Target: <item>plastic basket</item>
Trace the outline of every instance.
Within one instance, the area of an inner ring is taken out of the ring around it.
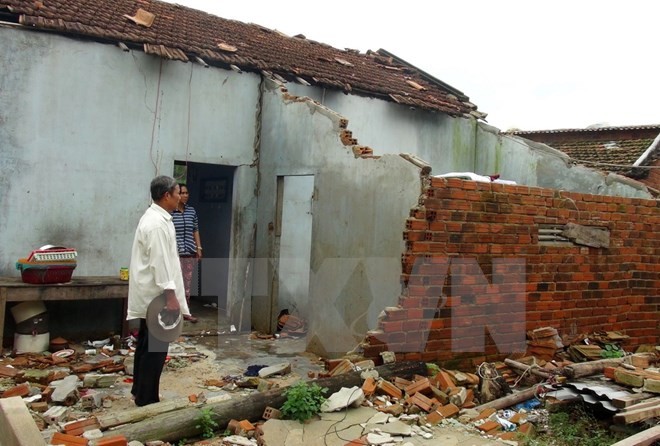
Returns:
[[[77,251],[75,249],[65,248],[50,248],[52,249],[38,250],[34,250],[27,259],[28,262],[48,262],[67,261],[76,260],[77,255]]]
[[[45,264],[29,263],[20,261],[16,263],[16,268],[21,271],[21,278],[24,283],[35,284],[44,284],[65,283],[71,281],[72,274],[77,265],[75,263],[71,264]]]

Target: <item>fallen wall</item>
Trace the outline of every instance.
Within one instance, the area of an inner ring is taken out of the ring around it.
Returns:
[[[656,200],[582,194],[533,187],[437,178],[430,178],[417,208],[413,209],[404,234],[406,249],[402,259],[402,281],[404,285],[398,307],[387,307],[377,329],[368,332],[363,345],[365,357],[379,361],[382,351],[394,351],[398,359],[438,362],[447,366],[472,368],[485,360],[498,359],[513,351],[525,351],[526,331],[545,326],[556,327],[561,334],[589,333],[602,330],[619,330],[630,336],[626,348],[645,343],[656,344],[659,340],[658,320],[660,279],[660,208]],[[562,225],[574,223],[587,228],[602,228],[609,236],[609,247],[591,247],[571,241],[539,242],[540,225]]]

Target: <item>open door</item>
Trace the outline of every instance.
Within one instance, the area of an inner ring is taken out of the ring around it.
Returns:
[[[179,182],[187,185],[190,192],[189,204],[195,208],[198,216],[200,237],[203,248],[203,258],[193,276],[191,287],[191,300],[197,299],[207,303],[216,302],[220,311],[227,311],[227,300],[229,261],[231,237],[232,209],[232,194],[235,168],[231,166],[177,161],[175,165],[175,177]]]
[[[314,187],[314,175],[302,175],[300,176],[286,176],[278,177],[278,217],[277,234],[279,241],[279,253],[277,289],[277,312],[287,309],[292,313],[308,321],[309,303],[308,299],[309,293],[311,243],[312,237],[312,207]]]

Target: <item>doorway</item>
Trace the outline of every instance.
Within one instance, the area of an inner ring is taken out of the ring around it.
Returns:
[[[279,252],[277,294],[278,312],[287,309],[291,313],[308,320],[309,312],[309,291],[311,247],[313,214],[312,209],[314,186],[314,175],[300,175],[298,176],[280,176],[277,183],[278,193],[278,222]]]
[[[232,210],[232,197],[235,167],[186,161],[175,161],[174,170],[174,176],[178,182],[187,185],[190,195],[188,204],[195,208],[198,216],[200,240],[203,247],[203,257],[196,268],[191,285],[191,297],[206,303],[216,303],[219,309],[226,313],[228,305],[227,301],[229,258],[231,240]]]

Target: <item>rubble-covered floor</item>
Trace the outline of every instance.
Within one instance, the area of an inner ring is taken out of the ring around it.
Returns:
[[[361,376],[363,400],[354,407],[339,406],[304,423],[265,416],[258,424],[260,446],[388,444],[392,442],[406,446],[516,444],[516,433],[534,434],[535,426],[543,427],[543,415],[523,409],[499,411],[479,408],[473,400],[482,375],[481,366],[476,374],[440,369],[433,371],[421,363],[426,373],[417,370],[411,380],[396,376],[386,379]],[[327,360],[305,352],[305,337],[265,335],[235,330],[217,307],[192,300],[192,308],[199,321],[196,325],[186,321],[182,336],[171,347],[167,364],[161,380],[162,404],[152,406],[202,407],[204,402],[240,401],[262,391],[288,386],[308,377],[333,377],[353,371],[373,372],[373,361],[344,359]],[[70,342],[68,355],[34,353],[0,358],[0,389],[3,397],[17,396],[23,398],[46,443],[56,434],[91,435],[95,428],[100,436],[109,433],[107,420],[137,411],[130,394],[132,369],[131,337],[118,346],[105,340],[86,342]],[[561,379],[548,380],[544,386],[545,402],[557,405],[580,401],[611,410],[624,425],[653,417],[658,406],[650,394],[635,394],[611,381],[657,393],[660,371],[650,366],[658,361],[656,346],[651,352],[630,356],[618,367],[607,367],[596,381],[584,379],[566,383]],[[519,360],[533,360],[524,364],[508,359],[506,363],[524,370],[515,372],[503,363],[491,364],[503,381],[517,384],[523,377],[532,384],[540,380],[532,374],[561,378],[553,373],[566,364],[554,361],[537,363],[534,355]],[[552,339],[552,349],[558,352],[593,356],[595,347],[580,341],[568,348],[559,340],[555,329],[546,327],[530,333],[530,349],[549,348],[541,333]],[[256,445],[255,429],[248,420],[233,420],[251,426],[253,431],[239,431],[236,444],[220,437],[201,441],[190,440],[176,444],[215,445],[235,444]],[[630,410],[641,397],[645,418]],[[577,370],[578,365],[568,361],[568,367]],[[615,335],[608,332],[607,343]],[[603,334],[593,334],[592,340]]]

